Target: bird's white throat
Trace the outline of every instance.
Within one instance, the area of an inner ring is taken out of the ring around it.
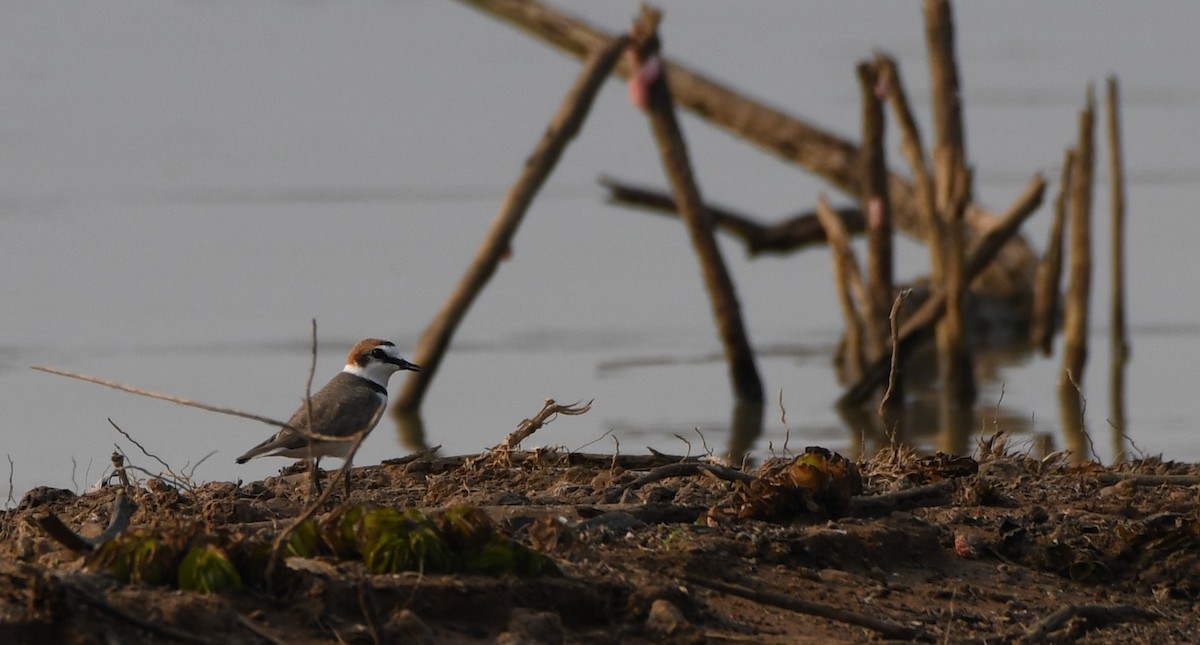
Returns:
[[[397,371],[397,366],[388,363],[371,362],[364,366],[361,366],[353,363],[349,363],[344,366],[343,372],[348,373],[368,380],[386,389],[390,376]]]

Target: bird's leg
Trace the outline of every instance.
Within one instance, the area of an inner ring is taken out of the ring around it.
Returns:
[[[308,460],[308,464],[310,473],[310,480],[314,496],[315,495],[320,495],[322,491],[320,480],[320,472],[318,468],[319,458]]]
[[[348,504],[350,500],[351,482],[351,465],[348,461],[344,466],[344,488],[346,497],[345,500]]]

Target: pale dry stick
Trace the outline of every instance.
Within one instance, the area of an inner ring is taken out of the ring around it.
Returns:
[[[420,338],[414,359],[423,369],[407,380],[393,408],[393,412],[398,418],[416,413],[431,382],[438,371],[444,355],[458,326],[473,302],[495,273],[500,262],[509,251],[511,242],[525,214],[539,190],[553,170],[569,142],[579,131],[603,82],[624,51],[628,39],[618,38],[610,42],[600,43],[589,51],[589,59],[534,151],[525,162],[522,174],[507,193],[498,213],[466,273]]]
[[[1044,255],[1038,265],[1035,275],[1031,317],[1030,340],[1032,346],[1047,357],[1052,355],[1054,333],[1057,325],[1063,257],[1063,240],[1076,154],[1074,148],[1069,148],[1065,151],[1057,195],[1053,204],[1053,217]]]
[[[252,420],[276,427],[294,429],[283,422],[263,416],[249,413],[234,409],[212,405],[184,398],[139,388],[97,377],[40,365],[32,365],[31,368],[43,372],[90,382],[125,392],[218,413]]]
[[[878,413],[884,422],[884,426],[891,434],[895,435],[895,425],[899,423],[898,412],[902,407],[902,400],[898,406],[892,400],[893,394],[898,392],[900,368],[899,345],[899,315],[904,303],[911,294],[912,289],[904,289],[897,296],[892,306],[889,318],[891,334],[890,340],[892,351],[887,387],[883,395],[878,409]]]
[[[125,392],[218,413],[258,421],[265,424],[304,433],[303,429],[295,428],[283,422],[263,416],[245,412],[235,409],[212,405],[184,398],[122,384],[102,378],[40,365],[30,365],[31,369],[94,383]],[[322,441],[352,441],[352,438],[316,433],[306,433],[306,437]]]
[[[685,458],[690,458],[690,455],[692,448],[690,441],[689,441],[679,433],[673,433],[673,436],[678,439],[686,445],[687,449],[685,456]]]
[[[675,113],[675,105],[668,87],[667,70],[661,67],[661,44],[658,33],[661,13],[642,4],[642,13],[631,28],[630,57],[640,66],[660,66],[658,73],[647,83],[645,107],[664,168],[697,257],[728,367],[735,397],[739,401],[761,406],[764,399],[764,391],[734,285],[714,236],[712,216],[705,208],[692,168],[688,150]]]
[[[857,194],[861,183],[859,160],[861,152],[855,144],[810,122],[748,97],[676,62],[663,60],[671,92],[678,104],[711,123],[819,176],[848,194]],[[465,3],[488,12],[581,59],[611,40],[615,36],[535,0],[460,0]],[[988,272],[986,281],[1001,293],[1020,292],[1024,287],[1022,276],[1036,264],[1036,256],[1028,242],[1018,236],[1010,241],[998,262],[1001,266]],[[912,235],[922,237],[923,232],[911,185],[902,177],[889,173],[889,189],[896,225]],[[994,224],[995,216],[980,212],[980,217],[972,217],[972,226],[988,227]],[[614,73],[626,79],[631,71],[629,65],[618,65]]]

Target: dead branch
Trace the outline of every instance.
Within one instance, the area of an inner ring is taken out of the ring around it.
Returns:
[[[712,220],[704,205],[693,175],[687,149],[675,115],[674,103],[667,84],[666,70],[659,67],[657,74],[646,78],[646,108],[667,176],[699,262],[728,365],[735,395],[739,401],[762,404],[764,397],[763,387],[743,322],[735,288],[713,234]],[[642,14],[632,27],[631,57],[638,65],[648,69],[661,65],[660,41],[657,30],[660,18],[659,12],[643,5]]]
[[[824,244],[827,238],[815,211],[800,212],[774,224],[763,224],[753,220],[750,216],[706,202],[705,206],[711,215],[716,229],[734,236],[744,244],[749,255],[753,256],[763,253],[787,253],[810,246]],[[634,207],[640,207],[655,213],[677,216],[678,212],[673,198],[668,194],[650,188],[632,185],[610,177],[601,177],[598,182],[609,190],[608,202]],[[833,209],[849,234],[859,234],[865,230],[865,220],[860,209],[852,207]]]
[[[541,410],[533,418],[522,420],[517,429],[508,435],[505,441],[499,448],[508,451],[515,449],[522,441],[547,424],[553,421],[558,415],[577,416],[587,413],[591,408],[591,400],[582,405],[578,402],[566,406],[557,404],[554,399],[547,398]]]
[[[671,94],[679,105],[718,126],[747,139],[785,160],[796,164],[818,175],[848,194],[857,194],[861,185],[859,150],[853,143],[804,120],[744,96],[678,63],[663,60]],[[505,20],[571,55],[583,58],[608,42],[615,36],[534,0],[461,0],[467,4]],[[983,281],[996,293],[1006,295],[1027,293],[1028,285],[1023,277],[1035,267],[1036,257],[1025,239],[1014,237],[999,258],[1001,266],[990,267]],[[888,187],[896,226],[914,236],[924,237],[911,185],[904,178],[888,173]],[[996,218],[973,206],[972,226],[987,227]],[[631,69],[624,62],[614,69],[617,75],[627,79]]]
[[[596,454],[558,451],[551,449],[541,449],[530,451],[511,451],[505,456],[512,466],[532,465],[536,464],[557,467],[580,466],[604,470],[615,468],[630,471],[650,470],[659,466],[675,463],[700,461],[703,457],[690,457],[657,453],[646,455],[627,455],[615,454]],[[487,453],[477,455],[453,456],[425,460],[429,473],[439,473],[457,469],[469,464],[480,461]],[[383,461],[383,465],[403,465],[421,458],[411,455],[404,458]]]
[[[863,495],[852,497],[850,501],[848,515],[855,517],[868,517],[886,515],[892,512],[910,510],[916,508],[943,506],[951,502],[950,495],[956,485],[953,479],[946,479],[933,483],[909,489],[877,495]]]
[[[1099,482],[1107,485],[1121,483],[1128,486],[1140,487],[1165,486],[1183,486],[1187,487],[1200,485],[1200,475],[1160,475],[1129,473],[1104,473],[1097,477]]]
[[[624,51],[627,40],[618,38],[590,48],[588,61],[534,150],[524,165],[521,175],[509,190],[492,225],[466,273],[455,290],[422,335],[415,353],[416,362],[422,366],[422,370],[405,380],[405,386],[392,408],[397,417],[417,411],[458,326],[473,302],[494,274],[500,262],[509,251],[511,242],[526,212],[540,189],[555,167],[569,143],[579,131],[603,82]]]
[[[971,249],[966,260],[964,281],[969,284],[1000,250],[1004,243],[1037,208],[1041,203],[1046,182],[1039,175],[1035,175],[1022,194],[1013,204],[998,225],[987,230],[982,237]],[[930,328],[943,314],[946,304],[946,295],[940,290],[935,289],[926,302],[906,320],[899,333],[902,363],[921,340],[927,337]],[[857,406],[878,387],[885,383],[890,369],[890,357],[885,357],[869,366],[863,378],[849,387],[838,401],[838,406],[849,407]]]
[[[693,476],[699,474],[708,474],[723,480],[735,482],[748,483],[755,479],[754,475],[738,470],[710,463],[695,462],[665,464],[655,469],[626,485],[617,487],[606,492],[603,498],[605,503],[617,503],[627,491],[633,491],[641,488],[648,484],[670,478]]]
[[[792,596],[736,585],[692,575],[688,575],[683,578],[687,583],[745,599],[756,603],[790,610],[872,630],[887,638],[930,642],[934,640],[923,630],[880,619],[860,613],[806,600]]]
[[[136,504],[123,493],[117,495],[113,501],[109,524],[103,532],[96,536],[89,538],[80,535],[70,528],[59,518],[49,511],[35,517],[34,521],[53,539],[66,548],[78,552],[88,552],[123,533],[128,527],[131,518],[138,508]]]
[[[1085,624],[1083,631],[1088,631],[1116,623],[1139,621],[1151,621],[1163,618],[1159,613],[1129,605],[1068,605],[1054,612],[1032,627],[1016,640],[1022,643],[1046,643],[1050,634],[1063,628],[1076,617],[1082,619]]]
[[[287,424],[274,419],[229,408],[211,405],[192,400],[126,385],[105,379],[41,365],[31,365],[31,369],[94,383],[122,391],[213,412],[239,417],[256,421],[280,428],[291,428]]]

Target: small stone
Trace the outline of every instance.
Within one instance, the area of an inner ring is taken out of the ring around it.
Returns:
[[[435,642],[433,630],[414,612],[408,609],[402,609],[392,614],[384,627],[390,641],[427,645]]]
[[[560,615],[554,612],[537,611],[518,607],[512,611],[506,631],[497,638],[497,643],[506,643],[510,645],[526,644],[549,645],[562,645],[565,637],[562,622]]]
[[[689,625],[681,610],[675,605],[666,599],[657,599],[652,603],[645,624],[647,630],[653,634],[669,636],[675,635],[686,629]]]

